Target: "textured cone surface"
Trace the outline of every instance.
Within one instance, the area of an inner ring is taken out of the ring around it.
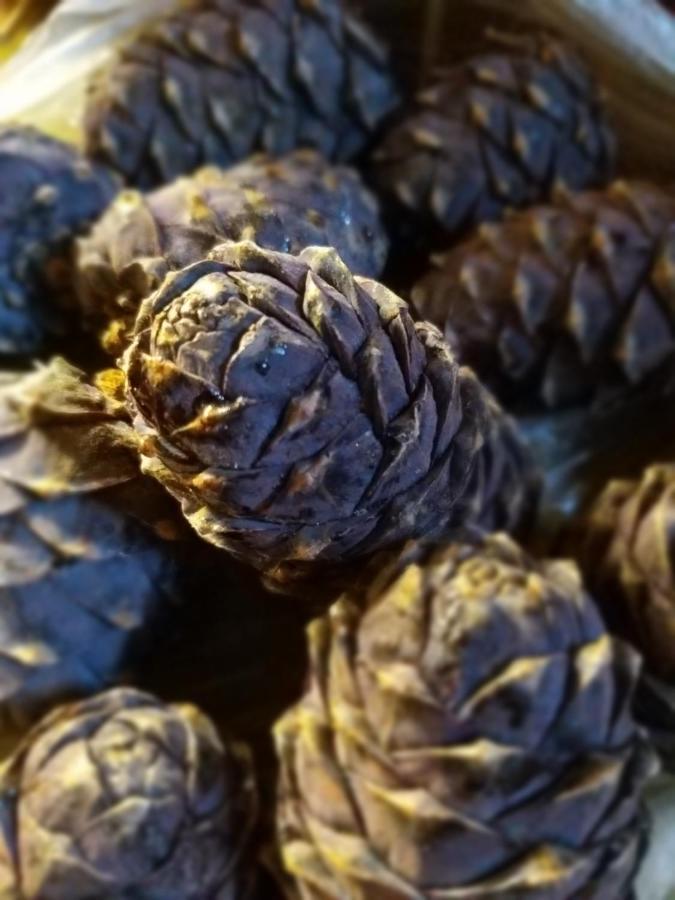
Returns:
[[[4,734],[19,731],[55,701],[95,692],[111,683],[132,660],[147,626],[155,621],[176,589],[176,575],[171,556],[150,530],[132,517],[139,510],[150,517],[156,505],[154,484],[140,475],[137,450],[131,426],[121,421],[102,395],[84,381],[83,374],[59,359],[31,374],[0,378],[0,633],[0,723]],[[164,519],[156,519],[158,529],[168,530]]]
[[[580,562],[611,629],[638,647],[644,656],[647,671],[670,682],[675,680],[675,517],[675,465],[657,465],[647,469],[639,480],[610,482],[588,513],[578,551]]]
[[[259,149],[277,156],[301,146],[311,146],[333,160],[347,160],[362,150],[381,121],[396,105],[397,97],[384,50],[361,24],[345,13],[339,0],[204,0],[166,18],[123,47],[112,63],[97,75],[90,88],[85,125],[88,154],[117,168],[129,183],[143,188],[163,183],[206,163],[229,165]]]
[[[477,455],[469,484],[464,497],[464,510],[457,517],[457,521],[475,525],[488,532],[503,530],[524,539],[530,534],[537,515],[543,481],[540,470],[514,420],[505,414],[493,396],[483,390],[483,398],[489,410],[483,446]]]
[[[36,726],[4,768],[1,781],[6,796],[11,795],[12,814],[5,819],[0,847],[0,891],[17,881],[15,900],[117,900],[128,897],[142,900],[239,900],[244,897],[242,863],[256,808],[255,788],[246,748],[222,743],[212,723],[192,705],[171,706],[139,691],[117,689],[82,702],[58,708]]]
[[[612,176],[613,140],[604,118],[597,90],[583,64],[569,48],[549,39],[524,41],[519,49],[515,40],[511,51],[476,56],[454,68],[440,81],[421,92],[408,115],[389,130],[374,155],[373,174],[384,196],[399,208],[403,225],[409,218],[432,231],[455,234],[474,223],[500,218],[508,208],[526,206],[548,197],[556,186],[576,190],[604,183]]]
[[[0,206],[0,356],[28,355],[39,351],[49,336],[63,329],[63,304],[59,301],[69,278],[67,256],[72,239],[98,217],[113,197],[117,186],[115,179],[101,167],[89,163],[71,147],[29,128],[0,128],[0,180],[3,190]]]
[[[246,242],[222,245],[206,260],[174,274],[140,309],[135,340],[124,358],[129,400],[142,441],[145,468],[178,497],[191,524],[206,539],[269,571],[284,564],[340,563],[408,537],[441,531],[467,517],[488,517],[486,502],[505,511],[511,527],[528,504],[531,481],[525,452],[512,453],[515,429],[469,371],[458,367],[437,329],[426,323],[414,323],[405,303],[377,282],[353,276],[332,249],[310,248],[297,257],[268,251]],[[520,479],[508,478],[504,498],[493,480],[503,452],[511,454],[508,464],[525,466]],[[479,498],[468,493],[486,485],[486,495]]]
[[[161,285],[164,276],[171,271],[201,260],[215,245],[227,240],[250,240],[267,249],[296,253],[308,246],[322,245],[335,247],[351,270],[362,275],[377,277],[383,269],[387,252],[387,241],[376,200],[363,184],[355,170],[344,166],[333,166],[313,150],[298,150],[277,161],[262,154],[225,172],[211,166],[144,196],[134,190],[122,193],[101,218],[89,237],[80,240],[78,256],[78,292],[86,315],[96,323],[123,319],[125,336],[132,328],[140,302]]]
[[[602,388],[624,388],[642,383],[675,357],[675,193],[645,183],[617,182],[604,192],[588,192],[560,199],[556,204],[520,212],[501,224],[483,225],[477,234],[442,257],[413,290],[413,300],[423,316],[445,328],[446,337],[461,359],[479,373],[504,399],[536,398],[553,407],[591,397]]]
[[[411,545],[389,563],[382,559],[371,584],[346,593],[324,618],[309,626],[311,674],[306,696],[277,724],[276,735],[281,767],[278,824],[284,862],[306,900],[382,897],[388,900],[476,900],[518,898],[565,900],[574,897],[614,900],[627,897],[643,844],[643,820],[638,791],[654,763],[629,712],[638,666],[637,656],[625,645],[607,635],[572,563],[533,563],[508,537],[470,538],[435,549]]]

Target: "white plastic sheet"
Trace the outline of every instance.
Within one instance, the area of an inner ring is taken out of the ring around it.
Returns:
[[[675,900],[675,867],[673,863],[675,856],[675,778],[671,776],[663,776],[654,782],[648,792],[648,803],[652,821],[652,835],[649,849],[637,881],[637,892],[638,900]]]
[[[62,0],[43,23],[34,32],[19,51],[0,68],[0,120],[29,122],[61,137],[78,138],[87,76],[104,62],[119,40],[132,29],[176,6],[179,0]]]

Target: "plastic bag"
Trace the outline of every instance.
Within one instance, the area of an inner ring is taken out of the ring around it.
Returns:
[[[0,120],[26,122],[42,128],[58,137],[76,140],[79,136],[87,76],[104,62],[121,38],[144,22],[170,10],[178,4],[177,0],[96,0],[62,0],[51,13],[35,30],[17,52],[0,67]]]

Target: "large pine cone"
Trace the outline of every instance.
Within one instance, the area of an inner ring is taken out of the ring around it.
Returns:
[[[0,356],[30,355],[40,351],[49,337],[62,331],[64,314],[62,293],[69,287],[70,273],[67,258],[72,238],[97,218],[113,197],[117,186],[115,179],[102,167],[91,165],[71,147],[27,127],[0,128],[0,183],[4,186],[0,203]]]
[[[0,838],[0,896],[16,900],[116,900],[133,897],[142,900],[240,900],[249,895],[243,884],[251,878],[243,861],[256,811],[256,795],[248,752],[241,746],[222,743],[210,721],[192,705],[171,706],[136,690],[114,690],[85,701],[57,709],[35,727],[3,769],[0,784],[10,813],[4,816]]]
[[[174,274],[140,309],[135,340],[124,358],[129,400],[143,439],[144,467],[178,497],[191,524],[204,538],[269,571],[279,566],[343,562],[412,536],[441,532],[464,518],[488,518],[501,508],[505,515],[501,525],[515,527],[529,507],[533,485],[528,461],[511,424],[469,371],[458,367],[436,328],[426,323],[414,324],[405,303],[377,282],[353,276],[332,249],[312,248],[295,257],[263,250],[250,242],[222,245],[206,260]],[[512,461],[519,474],[496,486],[492,472],[512,473]],[[485,487],[486,493],[478,497],[468,493]],[[506,464],[501,453],[515,454]]]
[[[417,285],[412,296],[421,314],[445,329],[446,337],[463,361],[472,366],[505,400],[527,397],[554,406],[585,399],[602,387],[622,388],[641,383],[675,357],[675,193],[645,183],[617,182],[604,192],[589,192],[560,199],[556,204],[522,211],[501,224],[483,226],[473,238],[449,251]]]
[[[166,505],[140,474],[133,432],[97,390],[85,383],[82,373],[57,359],[47,366],[24,376],[4,376],[0,382],[0,634],[0,724],[3,735],[21,730],[55,701],[98,691],[120,677],[138,650],[149,624],[158,618],[176,589],[176,574],[171,552],[134,515],[147,516],[157,528],[167,534]]]
[[[675,683],[675,465],[655,465],[645,470],[640,480],[611,481],[588,513],[578,549],[579,560],[611,629],[638,647],[644,656],[647,670],[659,677]]]
[[[562,562],[535,563],[505,536],[466,540],[437,549],[414,545],[380,569],[371,584],[346,593],[325,617],[310,625],[311,678],[306,695],[278,724],[276,732],[281,771],[278,817],[284,865],[296,877],[303,900],[385,897],[389,900],[520,898],[535,900],[621,900],[628,896],[642,847],[644,827],[638,792],[654,763],[629,712],[639,659],[627,646],[608,636],[573,564]]]
[[[200,0],[162,20],[121,48],[117,57],[98,74],[91,86],[85,125],[88,153],[119,170],[128,182],[143,188],[164,183],[207,162],[227,166],[260,149],[277,156],[300,146],[312,146],[330,159],[347,160],[361,151],[382,119],[398,102],[385,51],[359,22],[344,12],[341,0]]]
[[[421,92],[408,116],[392,127],[374,154],[374,177],[384,195],[399,209],[401,221],[436,232],[454,235],[474,223],[500,218],[507,208],[526,206],[548,197],[556,186],[576,190],[606,182],[613,171],[613,137],[606,123],[596,87],[583,63],[569,48],[550,38],[512,42],[511,49],[474,57],[452,69],[442,80]]]
[[[387,240],[374,196],[367,190],[355,170],[344,166],[332,166],[314,151],[299,150],[277,161],[263,154],[224,172],[211,166],[145,196],[133,190],[122,193],[101,218],[89,237],[82,239],[78,247],[79,295],[87,316],[95,322],[114,320],[116,325],[108,334],[115,352],[132,328],[140,302],[161,285],[166,273],[202,259],[215,245],[226,240],[251,240],[264,248],[296,254],[309,245],[334,246],[352,271],[376,278],[383,269],[387,251]]]

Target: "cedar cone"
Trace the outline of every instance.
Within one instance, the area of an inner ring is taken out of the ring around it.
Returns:
[[[160,900],[242,900],[250,895],[243,885],[251,879],[243,862],[257,806],[249,756],[246,748],[221,742],[212,723],[192,705],[167,705],[145,693],[119,689],[56,710],[37,725],[3,768],[0,783],[8,810],[0,836],[0,895],[13,900]]]
[[[85,382],[83,374],[59,359],[31,373],[0,378],[0,632],[3,638],[0,659],[0,723],[3,735],[20,731],[55,702],[100,690],[121,677],[135,657],[151,623],[155,622],[177,592],[177,575],[172,556],[150,529],[134,517],[147,516],[158,529],[167,534],[166,499],[157,497],[154,482],[141,476],[134,433],[104,396]]]
[[[639,789],[655,765],[629,710],[638,670],[638,655],[606,632],[573,564],[559,561],[535,563],[504,535],[484,538],[470,537],[436,549],[413,544],[388,562],[379,560],[372,583],[349,591],[309,629],[311,672],[307,693],[275,728],[281,767],[278,820],[283,859],[304,900],[478,898],[621,900],[627,898],[645,840]]]
[[[145,188],[165,183],[208,162],[227,167],[259,149],[277,156],[301,146],[311,146],[333,160],[349,160],[362,150],[383,118],[395,107],[398,97],[388,66],[387,53],[362,24],[346,13],[340,0],[196,0],[154,24],[122,46],[115,58],[92,80],[85,119],[87,153],[117,169],[130,184]]]
[[[446,337],[461,358],[506,400],[535,397],[552,407],[587,399],[601,388],[624,388],[642,383],[675,356],[675,193],[645,183],[616,181],[608,190],[560,198],[555,204],[520,212],[501,224],[482,226],[477,234],[436,261],[436,266],[417,284],[412,297],[421,314],[445,328]]]
[[[112,343],[117,353],[132,329],[140,302],[160,286],[167,273],[203,259],[214,246],[226,240],[250,240],[268,249],[296,253],[310,245],[335,246],[352,269],[360,274],[377,277],[383,269],[387,251],[387,240],[374,196],[367,190],[356,171],[345,166],[333,166],[312,150],[299,150],[277,161],[261,154],[225,172],[211,166],[144,196],[135,190],[122,193],[96,224],[90,236],[81,240],[78,249],[79,296],[86,315],[97,325],[112,320],[117,324],[108,334],[109,339],[121,331],[123,338]]]
[[[116,180],[103,167],[90,164],[71,147],[28,127],[0,127],[0,181],[4,187],[0,207],[0,356],[23,356],[40,352],[49,338],[64,331],[66,294],[70,286],[70,269],[68,257],[73,237],[84,230],[103,210],[113,197],[117,186]]]
[[[209,259],[176,273],[140,308],[134,341],[124,358],[130,407],[143,440],[144,468],[181,500],[184,514],[202,537],[283,580],[285,569],[315,568],[316,562],[343,563],[409,537],[441,532],[470,517],[516,528],[530,508],[534,484],[529,460],[511,423],[468,370],[459,368],[434,326],[413,322],[405,303],[377,282],[353,276],[333,249],[311,248],[295,256],[263,250],[250,242],[217,247]],[[494,480],[500,471],[507,475],[502,485]]]
[[[647,672],[670,682],[675,682],[675,517],[675,465],[655,465],[645,470],[641,478],[634,480],[618,480],[610,482],[587,514],[578,551],[580,562],[611,629],[636,646],[644,655]]]
[[[555,39],[544,38],[501,40],[508,48],[472,58],[452,68],[441,80],[421,92],[406,116],[389,130],[373,156],[373,175],[381,191],[397,211],[403,223],[429,231],[431,236],[456,234],[476,223],[500,218],[508,208],[528,206],[549,196],[556,186],[576,190],[605,183],[612,176],[614,153],[613,135],[607,125],[598,91],[585,65],[570,48]]]

